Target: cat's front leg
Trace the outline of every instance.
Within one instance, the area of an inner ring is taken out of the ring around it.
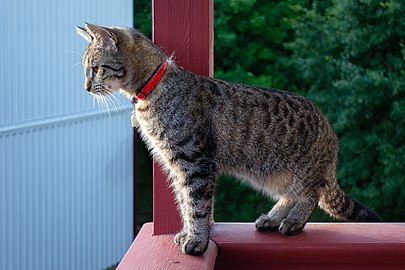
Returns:
[[[187,210],[185,206],[185,197],[183,193],[184,193],[183,186],[178,184],[181,181],[173,181],[173,187],[177,202],[180,212],[180,216],[182,220],[182,224],[183,226],[181,230],[174,236],[174,242],[179,245],[181,245],[184,241],[187,235],[189,221],[188,219]]]
[[[206,160],[201,160],[192,163],[186,171],[185,175],[186,177],[180,190],[183,200],[179,202],[183,217],[183,230],[175,236],[175,242],[181,245],[181,248],[183,252],[188,254],[198,256],[203,254],[207,248],[210,234],[210,223],[214,191],[216,175],[213,169],[214,165],[213,163],[211,167],[211,162]]]

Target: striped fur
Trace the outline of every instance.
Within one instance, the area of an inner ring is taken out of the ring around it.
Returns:
[[[204,253],[208,242],[215,185],[218,175],[225,173],[234,175],[264,193],[278,201],[268,214],[260,216],[256,222],[256,228],[261,231],[279,230],[283,235],[292,235],[302,230],[317,205],[336,218],[347,221],[375,221],[380,220],[376,214],[346,195],[339,186],[336,179],[336,168],[338,153],[338,141],[327,119],[311,101],[295,94],[279,90],[232,83],[197,75],[178,66],[171,62],[161,81],[146,100],[137,102],[136,115],[139,125],[138,129],[153,155],[167,171],[176,197],[183,221],[183,229],[175,236],[175,240],[186,254],[199,255]],[[93,72],[88,72],[87,80],[95,80],[109,92],[113,90],[110,80],[129,97],[133,97],[167,56],[141,33],[129,28],[101,27],[87,24],[86,29],[93,38],[86,50],[83,62],[86,70],[93,69]],[[94,70],[107,67],[112,74],[103,79]]]

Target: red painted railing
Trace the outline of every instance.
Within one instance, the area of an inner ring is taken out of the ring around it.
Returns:
[[[284,269],[405,269],[405,223],[393,224],[384,223],[376,224],[328,223],[307,225],[301,234],[291,237],[285,237],[277,233],[261,233],[256,231],[252,223],[239,224],[231,223],[214,224],[208,249],[202,257],[194,257],[183,254],[173,240],[173,234],[180,229],[181,224],[172,193],[161,170],[154,164],[154,222],[144,225],[120,264],[117,270],[142,269],[197,269]],[[213,0],[153,0],[153,39],[169,56],[174,52],[177,63],[199,74],[212,76],[213,70]]]
[[[345,223],[311,223],[307,225],[302,233],[287,238],[278,233],[262,233],[255,230],[253,223],[220,223],[213,226],[209,248],[202,257],[194,257],[183,254],[178,246],[174,243],[172,234],[152,236],[152,223],[145,224],[119,266],[118,270],[140,269],[182,269],[187,270],[214,269],[247,269],[251,270],[268,269],[380,269],[405,269],[405,223],[381,223],[377,224]]]

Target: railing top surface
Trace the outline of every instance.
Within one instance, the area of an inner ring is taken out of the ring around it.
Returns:
[[[264,244],[268,243],[273,244],[293,245],[294,246],[305,243],[307,246],[312,245],[316,246],[333,244],[366,244],[400,243],[405,244],[405,223],[308,223],[304,229],[300,234],[293,236],[284,236],[276,232],[265,233],[256,231],[253,223],[218,223],[213,226],[212,234],[212,238],[217,241],[230,243],[234,242],[246,244],[252,243],[256,244],[260,243]]]
[[[368,269],[405,269],[405,223],[309,223],[301,234],[287,237],[276,232],[270,233],[256,232],[253,223],[215,223],[212,229],[210,245],[203,257],[194,257],[183,254],[178,246],[174,243],[172,234],[152,236],[152,222],[144,225],[141,231],[121,262],[118,270],[133,269],[213,269],[215,262],[215,269],[300,269],[304,266],[310,269]]]

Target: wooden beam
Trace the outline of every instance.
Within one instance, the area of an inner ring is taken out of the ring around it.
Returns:
[[[177,64],[196,73],[207,76],[213,76],[213,0],[153,0],[152,4],[153,20],[153,41],[164,50],[168,57],[174,53],[174,58]],[[173,194],[166,181],[166,177],[157,164],[154,164],[154,195],[153,234],[158,235],[162,234],[173,233],[179,230],[181,226],[180,219],[174,201]]]
[[[213,228],[211,237],[218,245],[221,251],[217,259],[215,269],[248,269],[252,270],[261,269],[383,269],[405,269],[405,223],[309,223],[300,234],[293,236],[282,236],[279,232],[265,233],[256,231],[253,223],[216,223]]]
[[[152,236],[152,231],[153,227],[151,223],[148,223],[144,225],[131,246],[118,266],[117,270],[130,270],[165,269],[188,270],[210,270],[214,268],[218,250],[214,242],[210,241],[207,250],[202,257],[198,257],[192,256],[182,253],[179,246],[174,243],[172,235],[166,235]]]
[[[174,243],[172,235],[152,236],[152,223],[144,224],[141,231],[119,265],[118,270],[151,269],[213,269],[215,263],[215,269],[247,269],[251,270],[272,269],[363,269],[405,269],[405,223],[308,223],[303,232],[295,236],[282,236],[279,232],[265,233],[256,231],[253,223],[215,223],[212,231],[210,244],[205,254],[201,258],[182,254],[179,246]]]

